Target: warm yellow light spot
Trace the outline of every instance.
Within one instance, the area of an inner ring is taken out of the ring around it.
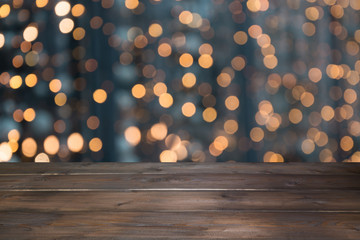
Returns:
[[[221,151],[225,150],[228,146],[229,144],[228,139],[224,136],[219,136],[215,138],[213,143],[215,148],[220,151]]]
[[[264,47],[261,48],[261,52],[263,56],[271,55],[275,55],[275,48],[272,44],[268,45],[270,46]]]
[[[184,75],[182,78],[182,83],[184,87],[189,88],[193,87],[196,83],[196,77],[193,73],[189,72],[185,74]]]
[[[85,30],[83,28],[80,27],[76,28],[73,32],[73,38],[76,40],[82,40],[85,36]]]
[[[87,120],[87,125],[89,129],[94,130],[98,128],[100,124],[100,121],[98,117],[96,116],[90,116]]]
[[[354,37],[357,42],[360,43],[360,29],[358,30],[356,30],[354,34]],[[0,45],[1,47],[1,43]]]
[[[37,151],[37,145],[36,141],[32,138],[26,138],[22,143],[22,145],[21,146],[23,155],[27,157],[31,157],[35,156],[35,155]]]
[[[70,151],[75,152],[80,152],[83,148],[84,144],[84,140],[81,134],[76,132],[70,135],[67,140],[67,145]]]
[[[73,6],[71,12],[74,17],[80,17],[85,12],[85,8],[84,5],[80,4],[77,4]]]
[[[280,75],[276,73],[273,73],[268,76],[268,80],[267,82],[268,86],[269,86],[274,89],[278,89],[281,85],[281,77]]]
[[[12,63],[15,68],[20,68],[23,64],[24,60],[23,62],[23,57],[21,55],[17,55],[12,59]]]
[[[0,34],[0,48],[2,48],[4,46],[5,42],[5,38],[3,34],[1,32]]]
[[[25,80],[25,84],[29,87],[33,87],[37,84],[38,80],[36,75],[34,74],[30,74],[26,76]]]
[[[10,80],[9,84],[12,89],[16,89],[20,88],[22,84],[22,80],[21,76],[17,75],[16,75],[14,76],[10,79]]]
[[[192,16],[193,19],[192,20],[188,25],[189,27],[194,28],[200,28],[203,22],[203,20],[200,14],[196,13],[193,13]]]
[[[176,147],[175,151],[177,155],[177,159],[179,160],[183,160],[188,156],[188,152],[185,145],[186,143],[187,145],[188,141],[183,141],[183,145],[182,143],[177,149]]]
[[[58,2],[55,6],[55,14],[58,16],[63,16],[67,15],[70,11],[71,7],[70,3],[66,1],[62,1]]]
[[[38,163],[46,163],[50,162],[50,160],[47,154],[45,153],[39,153],[35,158],[35,162]]]
[[[12,140],[8,142],[9,146],[10,146],[13,153],[17,151],[19,147],[19,145],[17,141],[14,141]]]
[[[308,73],[308,76],[311,81],[317,83],[315,82],[319,82],[322,78],[322,73],[320,69],[318,68],[311,68]]]
[[[208,54],[204,54],[199,57],[198,62],[201,67],[206,69],[211,67],[213,64],[213,57],[212,59],[211,55]]]
[[[354,110],[350,105],[344,104],[340,109],[340,116],[344,119],[348,120],[353,116],[354,112]]]
[[[11,147],[8,142],[4,142],[0,144],[0,162],[5,162],[10,161],[10,160],[12,156],[12,151]]]
[[[38,8],[42,8],[46,6],[48,4],[48,0],[36,0],[36,5]]]
[[[356,56],[359,52],[360,48],[358,43],[354,41],[348,41],[346,44],[346,51],[349,55],[354,56]]]
[[[101,89],[98,89],[94,91],[93,96],[94,101],[100,104],[105,102],[107,98],[107,94],[105,90]]]
[[[135,47],[140,48],[140,49],[146,47],[146,46],[148,43],[148,39],[143,35],[139,35],[134,39],[134,43]]]
[[[357,99],[357,94],[355,90],[351,89],[346,89],[344,92],[344,99],[346,103],[350,104],[354,103]]]
[[[50,91],[54,92],[55,93],[59,92],[61,90],[62,84],[60,80],[58,79],[54,79],[49,83],[49,87]]]
[[[320,147],[321,147],[325,146],[328,142],[328,137],[326,133],[321,131],[320,131],[315,134],[314,139],[315,143]]]
[[[266,124],[268,122],[269,118],[269,116],[264,115],[259,112],[258,111],[255,115],[255,120],[257,123],[258,124],[262,126]]]
[[[21,41],[20,48],[23,53],[29,52],[32,46],[32,44],[30,42],[24,41],[22,43]],[[1,33],[0,35],[1,37]]]
[[[311,37],[309,36],[313,36],[315,34],[316,30],[316,28],[314,24],[309,22],[307,22],[302,25],[302,29],[305,35]]]
[[[163,31],[163,30],[160,24],[154,23],[155,24],[151,24],[149,27],[149,31],[148,29],[150,36],[154,37],[158,37],[162,35]]]
[[[13,130],[9,131],[8,136],[9,141],[13,141],[17,142],[20,138],[20,134],[18,130],[16,129],[11,129]]]
[[[194,104],[190,102],[185,103],[182,107],[182,112],[184,116],[189,117],[193,116],[195,114],[196,110],[196,108]]]
[[[89,149],[94,152],[99,152],[102,148],[103,144],[100,138],[93,138],[89,143]]]
[[[237,121],[231,119],[226,121],[225,121],[224,125],[224,129],[227,134],[234,134],[238,129],[238,125]]]
[[[276,57],[277,56],[271,55],[266,55],[263,60],[264,65],[269,69],[273,69],[278,65],[278,61]]]
[[[230,96],[226,98],[225,103],[226,108],[232,111],[236,110],[239,106],[239,99],[235,96]]]
[[[141,84],[138,84],[134,85],[131,91],[133,96],[136,98],[139,98],[137,99],[144,97],[146,93],[146,91],[145,87]]]
[[[248,42],[248,37],[246,33],[247,32],[241,31],[239,31],[235,33],[233,37],[235,43],[240,44],[238,45],[242,45],[246,44],[247,40]]]
[[[329,77],[334,79],[338,79],[342,77],[342,71],[341,71],[342,69],[338,66],[334,64],[329,64],[326,69],[326,72]]]
[[[251,26],[250,26],[248,30],[249,36],[255,39],[260,35],[262,34],[262,28],[258,25],[253,25]]]
[[[23,116],[26,121],[30,122],[34,120],[36,116],[35,110],[33,108],[29,108],[24,111],[24,115]]]
[[[166,137],[165,142],[166,147],[167,147],[172,150],[178,150],[181,145],[181,139],[178,135],[172,134],[171,134]]]
[[[321,116],[325,121],[329,121],[334,118],[335,113],[333,108],[329,106],[324,106],[321,110]]]
[[[278,114],[274,114],[268,118],[266,123],[266,127],[268,130],[273,132],[277,130],[279,127],[281,123],[281,119],[282,120],[280,115]]]
[[[56,105],[58,106],[62,106],[66,104],[67,100],[67,95],[66,97],[65,93],[59,93],[55,96],[54,100]]]
[[[130,126],[125,130],[124,135],[126,140],[130,145],[135,146],[139,144],[141,139],[141,133],[138,127],[134,126]]]
[[[35,66],[39,61],[39,54],[35,51],[30,51],[30,52],[26,54],[25,59],[26,64],[31,67]]]
[[[332,7],[331,5],[330,11],[331,15],[336,18],[339,19],[343,17],[344,15],[344,10],[342,6],[338,5],[333,5]]]
[[[171,55],[172,49],[170,44],[166,43],[163,43],[159,45],[158,50],[158,54],[162,57],[167,57]]]
[[[314,140],[308,139],[307,139],[303,141],[301,146],[302,150],[305,154],[311,154],[315,149],[315,145],[313,141]]]
[[[209,107],[205,109],[202,114],[203,118],[206,122],[212,122],[216,119],[217,115],[217,113],[215,109],[211,107]]]
[[[360,162],[360,152],[358,151],[356,152],[351,156],[350,161],[353,162]]]
[[[137,8],[139,4],[139,1],[137,0],[125,0],[125,6],[129,9],[131,10]]]
[[[248,0],[246,3],[248,9],[252,12],[256,12],[260,11],[261,7],[261,1],[259,0]]]
[[[14,111],[13,114],[13,119],[17,122],[21,122],[23,119],[23,111],[20,109],[18,109]]]
[[[324,3],[330,6],[334,5],[335,4],[337,0],[324,0]],[[312,2],[316,2],[313,0],[312,0]],[[307,1],[310,2],[309,0]]]
[[[269,151],[265,153],[263,157],[263,161],[266,162],[274,163],[275,162],[284,162],[284,159],[282,155],[277,153],[271,152],[273,151]]]
[[[175,152],[171,150],[166,150],[162,151],[159,158],[160,158],[160,162],[177,162],[177,156],[176,152]]]
[[[296,124],[300,123],[303,117],[303,115],[301,111],[299,109],[295,108],[293,109],[291,109],[289,113],[289,121],[294,124]]]
[[[8,4],[3,4],[0,8],[0,18],[6,18],[10,13],[10,5]]]
[[[309,20],[314,21],[318,20],[320,15],[318,9],[315,7],[308,7],[307,9],[306,7],[305,14],[305,15]]]
[[[313,94],[312,94],[309,92],[303,92],[300,97],[300,100],[303,105],[303,106],[308,107],[310,107],[314,102],[314,98]]]
[[[349,71],[346,77],[347,82],[352,85],[356,85],[360,80],[360,76],[358,72],[356,71]],[[360,64],[359,65],[359,70],[358,70],[360,73]],[[360,60],[359,62],[358,60],[359,64],[360,62]]]
[[[252,128],[250,132],[250,136],[251,140],[255,142],[259,142],[263,140],[264,136],[264,132],[261,128],[257,127],[253,127],[255,128]]]
[[[210,144],[209,148],[209,152],[212,156],[216,157],[222,154],[224,152],[220,150],[215,147],[214,142]]]
[[[193,20],[193,14],[191,12],[187,11],[182,11],[179,16],[179,21],[183,24],[190,24]]]
[[[239,71],[240,71],[245,67],[246,63],[244,58],[239,56],[234,57],[231,61],[231,66],[232,66],[234,70]]]
[[[289,89],[293,88],[296,84],[297,80],[294,74],[290,73],[288,73],[284,75],[282,79],[282,82],[284,86],[285,87]]]
[[[272,114],[274,110],[272,105],[269,101],[265,100],[262,101],[258,104],[259,112],[262,116],[268,117],[271,113]]]
[[[199,54],[201,55],[206,54],[211,55],[213,53],[213,49],[211,45],[207,43],[202,44],[199,48]]]
[[[257,38],[257,42],[260,47],[263,48],[269,47],[271,44],[271,37],[270,39],[269,35],[265,34],[260,34]]]
[[[57,154],[60,148],[60,143],[58,138],[54,135],[49,135],[44,141],[44,145],[43,143],[44,149],[44,151],[48,154],[53,155]]]
[[[190,67],[193,63],[193,59],[192,55],[188,53],[185,53],[181,55],[179,59],[179,62],[181,66],[186,68]]]
[[[225,87],[229,86],[232,80],[231,76],[227,73],[223,72],[224,73],[220,73],[217,78],[217,82],[219,86],[224,87]]]
[[[360,1],[358,0],[350,0],[350,6],[355,10],[360,10]]]
[[[151,136],[156,140],[160,140],[158,141],[165,139],[165,138],[167,135],[167,126],[163,123],[157,123],[153,125],[150,130]]]
[[[349,151],[353,148],[354,144],[354,142],[352,138],[348,136],[345,136],[341,138],[340,142],[340,146],[343,151]]]
[[[156,96],[160,96],[162,94],[167,92],[167,88],[166,84],[162,82],[159,82],[155,84],[153,88],[153,91]]]
[[[173,98],[171,94],[167,93],[164,93],[160,95],[159,100],[159,104],[164,108],[168,108],[172,106],[173,102]]]
[[[334,162],[333,154],[332,153],[330,149],[324,149],[320,152],[319,157],[321,162]]]
[[[59,26],[60,31],[65,34],[66,34],[72,31],[74,27],[74,21],[72,19],[68,18],[64,18],[64,19],[60,21]]]

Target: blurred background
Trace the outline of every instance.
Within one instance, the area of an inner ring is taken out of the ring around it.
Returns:
[[[262,162],[307,162],[360,161],[359,143],[360,127],[358,92],[360,68],[360,0],[170,0],[120,0],[48,1],[2,0],[0,7],[0,162],[64,162],[87,161],[144,162],[208,162],[221,161]]]

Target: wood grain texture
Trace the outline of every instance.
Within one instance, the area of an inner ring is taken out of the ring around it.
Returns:
[[[102,174],[94,175],[90,174],[84,175],[44,175],[40,176],[36,175],[25,175],[20,177],[17,175],[12,175],[0,176],[1,185],[0,190],[43,189],[72,189],[105,190],[127,190],[176,189],[204,189],[255,190],[262,189],[266,190],[283,189],[337,189],[360,190],[360,175],[327,175],[273,174],[236,174],[232,173],[228,174],[209,173],[193,174],[184,174],[128,174],[124,175],[112,174]]]
[[[92,174],[92,175],[101,174],[179,174],[222,173],[227,174],[232,173],[241,174],[299,174],[304,175],[308,174],[313,175],[356,175],[360,174],[360,164],[356,163],[291,163],[293,162],[279,164],[275,163],[214,163],[175,163],[163,163],[159,164],[153,163],[99,163],[76,162],[72,163],[56,163],[46,164],[23,163],[19,164],[15,163],[2,163],[0,169],[0,174],[5,175],[24,175],[28,174],[35,175],[71,175]]]
[[[162,164],[148,163],[142,164],[90,163],[18,164],[0,164],[0,239],[275,239],[294,239],[298,240],[313,239],[329,240],[360,239],[360,164],[337,163],[325,164],[313,163],[269,164],[256,163],[186,164]]]
[[[27,192],[0,192],[0,211],[23,211],[23,210],[35,212],[52,211],[134,211],[138,212],[145,211],[224,211],[251,211],[255,210],[260,211],[329,211],[356,211],[360,212],[360,201],[354,201],[354,199],[360,199],[360,191],[331,191],[311,192],[302,190],[290,192],[286,191],[258,191],[254,192],[242,191],[201,191],[197,192],[191,191],[162,191],[107,192],[90,191],[88,192],[57,192],[53,191]]]
[[[359,239],[360,227],[360,215],[351,213],[284,213],[272,212],[268,213],[208,212],[193,212],[189,213],[181,212],[98,212],[94,211],[78,212],[58,212],[35,213],[19,212],[4,212],[0,215],[1,237],[8,239],[38,239],[47,235],[52,238],[71,237],[75,239],[79,238],[96,237],[100,239],[114,237],[119,239],[125,238],[161,238],[192,239],[201,238],[216,239],[220,238],[227,239],[233,238],[238,239],[353,239]]]

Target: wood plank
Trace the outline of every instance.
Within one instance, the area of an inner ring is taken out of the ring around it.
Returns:
[[[175,164],[169,163],[52,163],[48,164],[30,163],[0,163],[0,174],[7,175],[12,174],[16,175],[23,174],[37,174],[50,175],[55,174],[59,175],[69,174],[67,175],[76,174],[139,174],[179,174],[183,173],[188,174],[216,173],[262,174],[292,174],[331,175],[356,175],[360,174],[360,164],[356,163],[280,163],[282,164],[274,163],[205,163],[201,164],[195,163],[179,163]]]
[[[45,213],[11,212],[2,212],[0,216],[0,235],[2,239],[49,239],[70,238],[74,239],[85,238],[117,239],[156,238],[171,238],[182,239],[186,238],[197,239],[232,239],[308,239],[360,239],[360,214],[348,213],[275,213],[253,213],[223,212],[215,214],[206,212],[194,212],[190,213],[180,212],[173,213],[153,212],[90,212],[49,212]]]
[[[360,175],[287,175],[283,174],[279,175],[259,174],[185,174],[133,174],[119,175],[115,174],[95,175],[88,175],[25,175],[20,177],[16,175],[0,175],[1,191],[16,190],[35,190],[37,189],[59,191],[63,190],[68,191],[71,189],[76,191],[105,190],[117,190],[121,191],[126,190],[184,190],[188,189],[199,190],[246,190],[250,191],[259,190],[296,189],[305,189],[322,190],[327,189],[350,190],[360,190]]]
[[[99,192],[95,191],[89,192],[52,192],[0,192],[0,211],[30,211],[34,212],[55,211],[130,211],[142,212],[149,211],[155,212],[158,211],[167,211],[171,212],[178,211],[252,211],[256,210],[263,211],[312,211],[316,212],[327,211],[358,211],[360,214],[360,191],[327,191],[319,192],[297,191],[290,192],[284,191],[280,191],[268,192],[264,191],[252,192],[245,192],[241,191],[235,192],[214,191],[204,192],[183,191],[149,192]]]

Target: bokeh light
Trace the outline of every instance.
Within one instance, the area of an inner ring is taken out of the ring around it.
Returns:
[[[304,161],[313,162],[360,162],[359,84],[360,80],[360,1],[356,0],[220,0],[204,1],[126,0],[54,1],[44,0],[28,1],[19,0],[0,2],[0,113],[0,162],[67,162],[71,161],[168,162],[204,162],[227,161],[276,162]]]

